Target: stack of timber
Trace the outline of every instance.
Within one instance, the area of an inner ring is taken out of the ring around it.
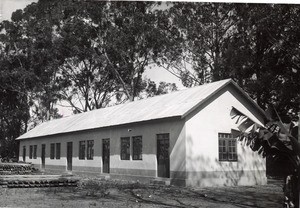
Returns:
[[[0,186],[6,188],[25,188],[46,187],[76,187],[78,183],[79,179],[80,178],[72,176],[66,175],[67,176],[59,175],[7,175],[3,175],[1,176],[0,177]]]
[[[37,172],[38,172],[38,170],[34,168],[35,167],[31,164],[27,163],[0,163],[0,175],[22,175],[33,174]]]

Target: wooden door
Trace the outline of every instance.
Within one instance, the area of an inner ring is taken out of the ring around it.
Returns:
[[[26,159],[26,146],[23,146],[23,160],[25,163]]]
[[[73,148],[72,142],[67,142],[67,169],[68,171],[72,171],[72,160],[73,154],[72,156]]]
[[[103,168],[103,173],[109,173],[110,171],[110,140],[108,139],[103,139],[102,142],[102,152]]]
[[[158,174],[157,172],[158,177],[162,177],[169,178],[170,176],[170,169],[169,150],[169,134],[158,134],[157,137],[157,160],[158,168],[157,166]]]
[[[45,169],[45,159],[46,149],[46,145],[44,144],[42,144],[41,153],[41,159],[42,165],[42,169]]]

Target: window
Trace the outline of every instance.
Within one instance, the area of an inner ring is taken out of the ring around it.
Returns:
[[[130,160],[130,137],[122,137],[121,140],[121,160]]]
[[[142,160],[142,136],[134,136],[136,137],[132,137],[133,153],[133,160]]]
[[[85,158],[85,141],[79,141],[79,158],[80,160],[84,160]]]
[[[55,155],[55,143],[51,143],[50,150],[50,159],[54,159]]]
[[[219,133],[218,138],[219,136],[219,161],[237,161],[237,143],[235,138],[230,134],[223,133]]]
[[[34,146],[30,145],[29,154],[29,159],[32,159],[33,157],[33,147]]]
[[[37,145],[32,146],[34,147],[33,152],[33,159],[37,159]]]
[[[93,148],[94,144],[94,140],[87,140],[87,159],[89,160],[93,160],[94,152]]]
[[[56,159],[60,159],[61,149],[61,144],[60,143],[56,143]]]

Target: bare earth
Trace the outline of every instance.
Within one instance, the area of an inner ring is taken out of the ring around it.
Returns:
[[[256,207],[267,208],[278,208],[282,207],[283,194],[282,189],[282,185],[280,181],[271,181],[268,185],[264,186],[232,187],[204,188],[199,189],[168,186],[149,185],[116,181],[110,181],[91,179],[85,179],[79,185],[79,187],[73,188],[52,187],[46,188],[0,188],[0,207],[68,207],[77,208],[94,207],[117,208],[135,208],[164,207],[187,208],[201,207],[218,208]]]

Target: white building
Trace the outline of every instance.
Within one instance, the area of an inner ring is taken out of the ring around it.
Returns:
[[[254,122],[263,123],[264,112],[236,83],[228,79],[193,88],[106,108],[46,122],[17,138],[20,142],[20,160],[33,163],[39,168],[59,172],[71,171],[80,174],[93,174],[99,176],[105,175],[114,178],[145,181],[156,180],[167,180],[172,184],[192,186],[217,186],[266,184],[266,173],[265,160],[249,148],[236,141],[231,135],[231,129],[237,126],[229,115],[232,106],[249,116]]]

